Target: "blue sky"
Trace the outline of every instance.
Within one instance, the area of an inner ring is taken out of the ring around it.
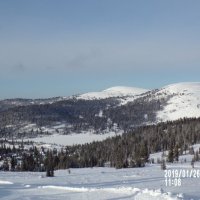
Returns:
[[[199,81],[200,67],[200,1],[170,0],[165,1],[155,0],[87,0],[34,0],[30,1],[24,0],[0,0],[0,99],[20,97],[29,98],[42,98],[56,96],[64,96],[91,91],[98,91],[113,86],[130,86],[148,88],[157,88],[171,83],[187,81]]]

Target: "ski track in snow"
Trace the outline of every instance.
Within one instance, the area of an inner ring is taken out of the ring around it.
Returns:
[[[0,180],[5,183],[6,181],[14,183],[12,184],[4,184],[0,185],[0,200],[38,200],[45,199],[64,200],[68,199],[77,200],[124,200],[122,199],[139,200],[188,200],[193,198],[195,200],[200,198],[200,190],[199,192],[200,183],[198,179],[183,179],[182,187],[169,187],[165,186],[164,171],[160,170],[160,165],[155,164],[153,165],[148,165],[143,168],[116,169],[112,168],[93,168],[71,169],[71,173],[69,175],[68,170],[61,170],[55,171],[55,177],[51,178],[45,177],[45,172],[1,172],[1,176]],[[177,164],[168,167],[172,168],[179,168],[185,166],[182,164]]]
[[[43,187],[39,187],[39,189],[49,189],[62,190],[70,192],[70,191],[75,192],[104,192],[113,193],[124,194],[128,195],[128,198],[131,199],[139,200],[146,199],[150,199],[151,197],[151,200],[153,199],[158,200],[162,199],[171,200],[183,198],[181,194],[177,195],[173,195],[170,193],[162,193],[164,192],[160,189],[156,190],[152,190],[146,189],[142,190],[138,188],[127,187],[115,188],[83,188],[85,187],[79,188],[68,187],[52,186],[41,186]],[[179,197],[181,198],[178,198]]]

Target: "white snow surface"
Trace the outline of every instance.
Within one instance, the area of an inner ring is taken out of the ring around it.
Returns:
[[[160,89],[156,94],[160,98],[166,97],[168,95],[174,95],[167,103],[167,104],[162,111],[157,112],[157,121],[177,120],[178,119],[186,117],[188,118],[195,117],[200,117],[200,82],[187,82],[183,83],[180,83],[169,85]]]
[[[133,87],[129,87],[119,86],[115,86],[117,87],[112,87],[102,91],[98,92],[91,92],[80,95],[76,98],[81,99],[89,100],[98,99],[103,99],[111,97],[118,97],[131,96],[135,96],[139,95],[148,91],[149,90],[141,88]]]
[[[55,134],[47,136],[40,137],[28,139],[24,139],[24,141],[29,140],[39,143],[41,142],[44,143],[51,144],[64,145],[68,145],[68,146],[77,144],[81,144],[90,143],[94,141],[101,141],[106,139],[110,137],[113,137],[117,135],[121,135],[122,133],[122,131],[120,131],[116,133],[115,132],[111,132],[103,134],[95,134],[90,132],[82,133],[77,133],[65,135],[57,134]]]
[[[0,185],[7,185],[14,184],[12,182],[8,181],[4,181],[0,180]]]
[[[55,177],[51,178],[45,177],[45,172],[1,172],[1,180],[8,181],[12,181],[13,185],[0,185],[0,196],[1,200],[37,200],[41,199],[68,200],[112,200],[120,200],[124,199],[137,200],[162,200],[199,199],[200,197],[200,191],[199,189],[200,183],[198,179],[186,178],[182,180],[182,185],[179,187],[169,187],[165,185],[164,171],[160,169],[160,165],[155,164],[142,168],[117,169],[111,168],[92,168],[70,169],[71,173],[69,175],[68,170],[61,170],[55,171]],[[179,167],[174,165],[173,164],[173,168]]]

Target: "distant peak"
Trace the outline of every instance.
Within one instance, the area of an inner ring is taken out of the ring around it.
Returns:
[[[119,86],[113,86],[115,87],[111,87],[104,90],[102,91],[123,91],[121,92],[125,91],[129,92],[130,90],[130,92],[137,91],[149,91],[146,89],[134,87]]]
[[[179,82],[181,83],[176,83],[165,86],[162,88],[160,89],[162,90],[166,90],[172,92],[178,93],[186,91],[191,92],[200,92],[200,82]]]
[[[200,82],[178,82],[180,83],[176,83],[170,84],[162,88],[171,87],[183,87],[181,86],[190,87],[196,87],[196,86],[200,87]]]
[[[79,98],[84,99],[103,99],[111,97],[117,97],[130,96],[134,96],[139,95],[148,91],[147,89],[140,88],[134,87],[118,86],[114,86],[116,87],[111,87],[99,92],[91,92],[80,95]]]

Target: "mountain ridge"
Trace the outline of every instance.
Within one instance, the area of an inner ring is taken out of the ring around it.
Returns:
[[[119,86],[110,88],[102,91],[109,92],[109,96],[106,98],[83,99],[78,96],[72,96],[69,98],[55,98],[53,102],[51,99],[35,101],[33,104],[31,100],[27,102],[25,100],[19,99],[20,103],[12,104],[14,100],[11,100],[5,103],[5,102],[0,101],[0,135],[8,137],[13,135],[34,137],[39,134],[45,135],[54,134],[89,133],[89,132],[94,133],[101,134],[117,132],[125,132],[136,127],[151,124],[156,124],[160,122],[171,121],[183,118],[193,118],[200,117],[200,82],[185,82],[165,86],[159,89],[141,92],[140,88],[138,94],[133,93],[136,89]],[[123,90],[128,89],[119,97],[119,90]],[[110,95],[112,91],[116,91],[115,96]],[[130,89],[132,93],[130,97]]]
[[[99,92],[90,92],[79,95],[78,98],[81,99],[89,100],[94,99],[103,99],[113,97],[117,97],[132,96],[136,96],[146,92],[150,90],[134,87],[119,86],[115,86],[103,90]]]

